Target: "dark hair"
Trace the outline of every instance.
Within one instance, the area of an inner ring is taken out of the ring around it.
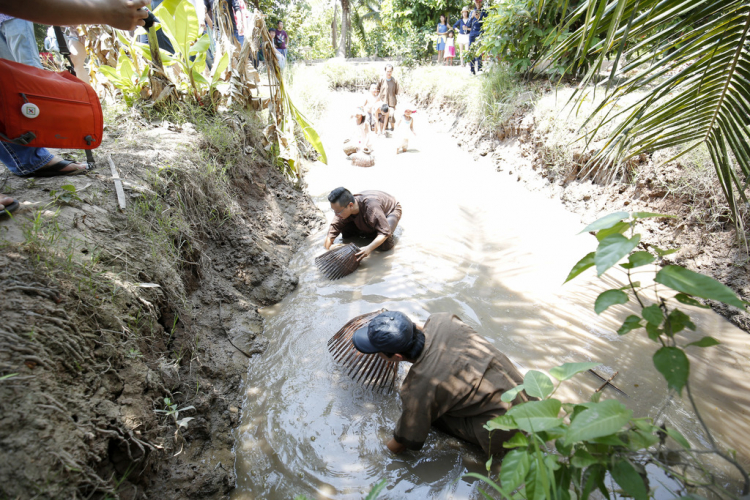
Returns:
[[[391,358],[395,354],[401,354],[405,358],[414,360],[418,358],[424,348],[425,340],[424,333],[418,329],[415,324],[413,327],[413,335],[412,339],[404,351],[397,353],[383,353],[386,357]]]
[[[327,200],[331,203],[337,203],[340,207],[345,207],[354,202],[354,198],[351,192],[347,189],[343,187],[338,187],[330,192]]]
[[[447,22],[447,16],[444,14],[440,14],[440,16],[438,17],[445,19],[446,24]]]
[[[389,107],[387,103],[384,103],[381,107],[380,109],[382,113],[384,113],[388,112],[390,108]]]
[[[387,64],[386,64],[384,69],[387,71],[388,67],[389,68],[393,69],[393,65],[389,63]]]

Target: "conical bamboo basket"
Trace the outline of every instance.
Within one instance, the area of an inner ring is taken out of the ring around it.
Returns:
[[[365,387],[383,393],[390,393],[394,389],[398,372],[398,361],[386,361],[377,354],[364,354],[357,350],[351,340],[355,331],[366,325],[376,316],[388,310],[382,308],[380,310],[355,317],[347,323],[335,334],[328,340],[328,350],[334,355],[334,360],[346,370],[348,376]]]

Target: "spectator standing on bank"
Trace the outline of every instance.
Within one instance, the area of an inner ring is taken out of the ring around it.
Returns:
[[[283,21],[278,21],[276,33],[275,38],[275,44],[278,51],[286,58],[287,56],[287,49],[288,35],[286,31],[284,30]]]
[[[470,26],[469,41],[470,46],[476,42],[483,32],[483,24],[484,20],[487,16],[487,12],[482,7],[482,0],[474,0],[475,4],[475,8],[473,12]],[[480,54],[471,61],[471,73],[474,74],[482,70],[482,56]]]
[[[456,43],[458,47],[460,55],[461,65],[465,66],[464,55],[464,51],[467,51],[469,47],[469,36],[471,19],[469,7],[464,6],[462,10],[462,17],[453,26],[456,33]]]
[[[395,111],[397,104],[397,96],[400,90],[399,85],[396,79],[393,75],[393,67],[390,63],[385,65],[385,74],[380,80],[377,85],[377,90],[381,101],[388,105],[389,109],[387,113],[384,113],[385,127],[387,131],[389,122],[394,123]],[[389,129],[393,130],[393,124]]]
[[[437,37],[437,45],[438,59],[437,64],[439,65],[443,62],[444,54],[446,43],[446,34],[449,29],[445,15],[440,15],[440,20],[438,24],[436,29]]]
[[[446,63],[449,67],[453,65],[453,60],[455,56],[455,41],[454,34],[453,30],[450,30],[447,35],[446,44],[445,57]]]

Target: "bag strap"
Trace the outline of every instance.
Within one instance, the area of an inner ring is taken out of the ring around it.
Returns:
[[[60,53],[62,55],[66,58],[68,64],[66,68],[73,76],[77,76],[74,67],[72,60],[70,56],[71,54],[68,47],[66,38],[63,32],[61,27],[55,25],[53,28],[57,40]]]

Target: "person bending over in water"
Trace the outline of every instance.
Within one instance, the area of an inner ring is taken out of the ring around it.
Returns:
[[[352,343],[359,352],[370,354],[377,353],[381,358],[391,361],[406,361],[412,365],[400,388],[402,411],[392,438],[387,442],[388,449],[396,455],[408,449],[415,450],[421,449],[432,426],[451,435],[480,446],[487,455],[502,456],[506,451],[502,444],[512,437],[516,431],[493,431],[492,438],[484,425],[490,420],[503,414],[514,405],[531,399],[521,390],[511,404],[500,400],[503,393],[523,383],[523,378],[509,359],[455,315],[448,313],[431,314],[423,327],[415,325],[404,313],[393,311],[380,314],[353,334]]]
[[[416,136],[416,132],[414,130],[414,120],[412,114],[416,112],[416,110],[406,108],[403,115],[396,124],[396,132],[398,136],[398,142],[400,142],[399,146],[397,147],[396,154],[408,151],[408,144],[410,135]]]
[[[397,226],[402,214],[401,206],[393,196],[380,191],[364,191],[359,194],[353,194],[342,186],[332,190],[328,197],[334,216],[324,243],[325,248],[329,250],[339,233],[344,237],[376,237],[369,245],[362,247],[356,255],[359,262],[377,248],[384,251],[392,249],[395,244],[393,233]]]

